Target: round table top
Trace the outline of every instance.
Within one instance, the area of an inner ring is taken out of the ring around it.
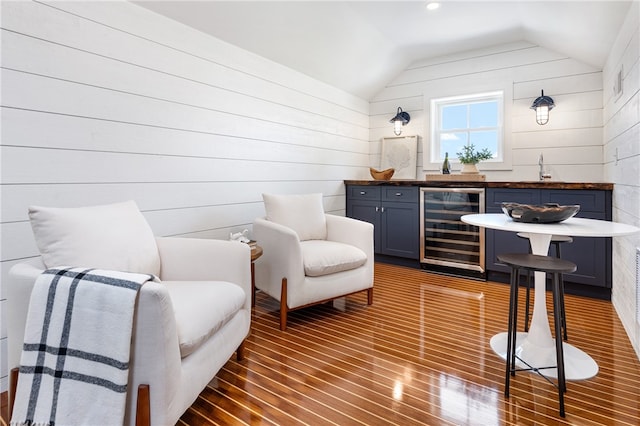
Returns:
[[[461,220],[466,223],[477,226],[494,229],[515,232],[522,232],[540,234],[548,234],[570,236],[601,237],[608,237],[630,235],[640,231],[640,228],[631,225],[620,223],[602,220],[579,218],[571,218],[559,223],[545,223],[547,224],[517,222],[506,215],[501,213],[492,213],[488,214],[473,214],[461,216]]]

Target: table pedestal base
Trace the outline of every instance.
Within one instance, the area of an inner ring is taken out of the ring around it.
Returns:
[[[555,341],[552,339],[549,345],[544,347],[532,344],[527,338],[528,333],[522,332],[518,332],[516,338],[516,366],[519,368],[538,368],[540,373],[550,378],[557,378]],[[563,341],[563,350],[565,365],[565,372],[566,380],[582,380],[594,377],[598,372],[598,365],[590,356],[583,351]],[[493,336],[490,341],[490,345],[494,352],[502,358],[506,360],[507,347],[507,332],[502,332]],[[520,361],[521,359],[528,364],[528,366]]]

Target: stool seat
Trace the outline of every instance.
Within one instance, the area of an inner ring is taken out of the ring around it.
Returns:
[[[511,253],[507,254],[501,254],[497,256],[498,261],[504,264],[521,269],[551,273],[571,273],[576,271],[577,265],[572,262],[554,257],[530,254],[518,253]]]

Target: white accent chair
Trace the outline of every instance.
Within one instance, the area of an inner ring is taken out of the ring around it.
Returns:
[[[373,283],[374,273],[373,224],[350,218],[325,214],[322,202],[322,193],[290,195],[262,194],[265,203],[266,217],[254,219],[253,234],[257,242],[263,249],[263,256],[255,263],[255,286],[280,302],[280,330],[286,330],[288,312],[362,291],[367,291],[367,304],[373,304]]]
[[[251,329],[251,295],[250,250],[249,245],[233,241],[185,238],[155,238],[134,201],[109,205],[64,209],[35,207],[30,209],[32,228],[42,256],[16,265],[10,270],[5,286],[7,305],[8,366],[11,371],[10,398],[14,395],[30,295],[36,278],[46,267],[63,266],[80,266],[155,274],[162,282],[147,282],[140,291],[135,314],[130,363],[127,401],[124,425],[142,424],[165,425],[175,424],[217,373],[235,352],[238,360],[242,360],[245,340]]]

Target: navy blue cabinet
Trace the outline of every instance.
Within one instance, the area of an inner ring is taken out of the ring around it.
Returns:
[[[562,245],[562,257],[575,263],[578,267],[576,272],[565,276],[565,285],[570,293],[609,298],[612,284],[611,262],[612,250],[611,238],[598,238],[574,237],[573,243]],[[582,207],[576,217],[606,220],[612,220],[611,203],[611,191],[603,190],[536,189],[494,188],[487,188],[486,197],[486,213],[501,213],[500,203],[505,202],[532,204],[557,203],[561,205],[578,204]],[[486,229],[486,267],[489,272],[489,279],[500,279],[500,276],[492,273],[508,274],[508,268],[497,263],[496,256],[503,252],[528,252],[528,241],[520,238],[515,233]],[[549,255],[555,256],[553,245]]]
[[[374,225],[374,247],[375,253],[417,260],[419,256],[419,214],[418,205],[419,193],[417,187],[378,186],[354,185],[347,185],[346,216],[369,222]]]

